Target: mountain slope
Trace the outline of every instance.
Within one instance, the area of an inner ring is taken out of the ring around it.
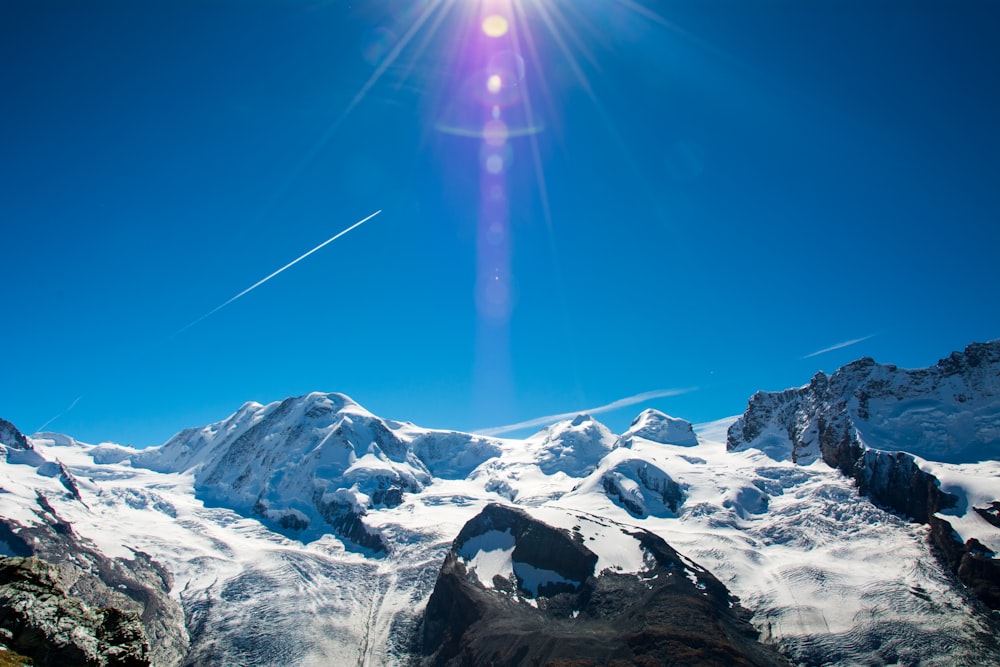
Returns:
[[[379,419],[343,395],[317,393],[264,406],[249,402],[228,419],[202,428],[185,430],[160,447],[131,455],[132,465],[162,472],[184,472],[193,474],[195,494],[207,504],[233,509],[243,515],[260,518],[269,526],[308,541],[331,531],[357,548],[383,552],[389,547],[378,533],[363,521],[370,509],[398,506],[404,493],[418,493],[432,482],[431,468],[440,476],[458,476],[500,451],[493,442],[474,436],[449,432],[432,433],[412,426]]]
[[[775,651],[755,642],[757,634],[725,587],[707,571],[683,557],[652,533],[583,514],[553,510],[524,510],[491,504],[464,526],[447,556],[428,603],[423,626],[422,647],[428,665],[496,665],[549,664],[602,665],[617,661],[627,664],[788,665]]]
[[[965,432],[988,448],[998,372],[993,343],[971,347],[923,373],[859,362],[804,388],[753,397],[743,417],[694,427],[685,421],[647,410],[620,436],[585,414],[559,422],[522,441],[426,429],[377,417],[343,395],[315,393],[267,405],[248,403],[226,420],[182,432],[159,448],[140,451],[105,443],[94,447],[54,433],[17,438],[16,429],[0,424],[0,517],[9,529],[0,539],[9,556],[34,547],[96,596],[114,595],[143,614],[155,665],[393,665],[460,660],[423,615],[440,576],[462,576],[451,598],[490,599],[522,620],[544,616],[590,584],[598,595],[606,561],[622,567],[610,578],[626,590],[651,571],[633,536],[650,534],[670,545],[650,549],[677,555],[699,582],[716,581],[738,600],[759,638],[795,664],[1000,664],[996,622],[970,594],[986,583],[1000,545],[1000,462],[940,462],[896,451],[886,426],[894,418],[909,443],[919,425],[940,417],[956,442],[940,451],[969,460],[976,449],[958,436]],[[482,512],[515,515],[536,534],[593,527],[583,546],[599,560],[584,577],[577,573],[572,549],[556,562],[530,552],[533,539],[494,544],[465,529]],[[620,621],[599,620],[610,643],[639,655],[627,638],[643,635],[628,623],[660,623],[634,609]],[[960,538],[958,563],[936,557],[928,539],[939,541],[946,522]],[[569,621],[594,615],[582,602],[553,623],[555,641],[570,645]],[[552,657],[513,620],[510,646]],[[650,594],[669,608],[675,592],[702,594],[686,574],[680,589]],[[666,630],[637,641],[652,657],[669,635]],[[930,526],[909,520],[907,512],[923,508]],[[480,632],[476,650],[493,651],[489,637]],[[924,455],[934,454],[936,441],[922,444]]]
[[[907,370],[862,359],[839,369],[831,377],[819,372],[807,386],[778,393],[759,392],[750,399],[746,412],[728,429],[727,446],[730,450],[758,448],[777,458],[806,463],[819,459],[856,481],[859,491],[881,505],[931,527],[931,539],[951,568],[989,607],[1000,610],[1000,536],[993,513],[1000,491],[997,458],[1000,453],[1000,340],[982,344],[972,344],[926,369]],[[940,463],[929,462],[922,457],[936,458]]]
[[[973,343],[929,368],[912,370],[877,363],[869,357],[850,363],[829,376],[820,372],[804,387],[773,393],[759,392],[752,397],[743,416],[732,425],[728,437],[731,449],[754,446],[776,457],[807,463],[818,458],[831,459],[831,450],[844,440],[858,437],[869,448],[887,451],[904,451],[921,458],[947,463],[969,463],[1000,458],[1000,339],[987,343]]]

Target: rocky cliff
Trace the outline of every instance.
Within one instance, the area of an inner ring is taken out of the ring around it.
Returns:
[[[178,664],[186,652],[188,640],[184,627],[184,616],[179,604],[170,595],[173,578],[169,572],[146,553],[134,550],[131,558],[112,558],[103,553],[94,543],[78,535],[72,524],[54,508],[55,496],[36,490],[34,501],[34,522],[23,522],[0,514],[0,548],[16,557],[29,558],[29,562],[43,562],[57,568],[60,591],[94,609],[115,609],[128,616],[137,618],[144,637],[149,643],[147,660],[157,665]],[[3,445],[11,449],[10,442],[18,443],[23,438],[34,458],[27,460],[21,457],[15,465],[33,468],[35,476],[58,478],[66,501],[85,510],[76,479],[64,464],[46,459],[30,447],[30,442],[7,421]],[[28,569],[42,573],[49,565]],[[85,664],[57,661],[50,664]],[[7,456],[8,463],[15,457]]]
[[[920,456],[958,464],[1000,458],[1000,339],[987,343],[974,343],[927,368],[911,370],[880,364],[867,357],[851,363],[829,376],[820,372],[805,386],[780,392],[757,392],[750,400],[744,414],[729,429],[727,447],[730,451],[756,447],[773,456],[804,464],[820,459],[854,480],[860,492],[885,507],[931,527],[931,541],[958,576],[987,606],[1000,609],[1000,563],[992,551],[973,538],[963,540],[942,513],[957,506],[961,499],[943,490],[939,479],[921,467]],[[975,507],[976,512],[989,513],[989,507]]]
[[[113,607],[92,608],[78,598],[68,594],[63,585],[63,574],[57,566],[35,558],[0,558],[0,644],[31,659],[34,665],[60,667],[71,665],[86,667],[147,667],[151,666],[149,645],[139,616]]]
[[[634,664],[713,665],[788,665],[775,651],[757,642],[757,634],[747,621],[749,616],[715,577],[680,554],[653,533],[584,515],[542,513],[546,520],[566,525],[552,525],[525,510],[492,504],[463,527],[446,558],[426,610],[420,641],[425,665],[581,665]]]

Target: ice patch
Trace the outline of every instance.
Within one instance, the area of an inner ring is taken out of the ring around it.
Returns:
[[[459,549],[458,554],[466,563],[467,570],[475,575],[483,587],[494,588],[494,578],[498,576],[512,581],[515,569],[512,559],[512,554],[516,545],[515,539],[508,528],[504,531],[493,530],[471,538]]]
[[[513,560],[513,571],[518,578],[522,589],[530,593],[533,597],[537,597],[544,588],[551,586],[567,585],[574,590],[580,587],[582,583],[565,578],[554,571],[535,567],[527,563]]]
[[[628,532],[628,527],[624,524],[561,509],[553,506],[530,509],[534,517],[552,526],[562,528],[579,535],[586,547],[599,557],[594,569],[597,574],[608,570],[620,573],[639,573],[648,568],[647,553],[638,540]]]

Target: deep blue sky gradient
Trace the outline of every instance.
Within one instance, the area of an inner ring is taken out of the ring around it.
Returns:
[[[180,429],[221,419],[247,400],[267,402],[315,390],[345,392],[379,415],[427,426],[473,430],[596,406],[652,389],[697,388],[600,416],[619,432],[645,406],[700,422],[739,413],[751,392],[793,387],[862,355],[903,366],[925,366],[972,341],[1000,337],[1000,4],[992,2],[710,0],[642,3],[645,15],[616,0],[519,0],[525,77],[504,119],[536,133],[507,141],[503,279],[513,295],[505,317],[485,317],[476,299],[483,272],[483,141],[475,136],[488,109],[465,89],[490,42],[478,29],[480,0],[455,2],[434,29],[430,19],[353,108],[353,101],[431,1],[11,1],[0,4],[0,218],[2,231],[0,414],[29,433],[82,398],[48,427],[86,440],[156,445]],[[172,333],[377,208],[382,214],[179,336]],[[811,352],[868,335],[861,343],[809,358]],[[557,15],[558,40],[540,17]]]

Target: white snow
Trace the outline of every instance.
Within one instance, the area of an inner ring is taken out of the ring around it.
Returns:
[[[475,574],[481,584],[488,588],[494,588],[494,577],[499,576],[513,582],[514,565],[511,557],[515,547],[515,537],[507,530],[502,532],[494,530],[471,538],[463,546],[458,555],[466,561],[468,571]]]
[[[695,446],[699,443],[691,423],[685,420],[672,417],[653,409],[646,409],[632,423],[630,427],[623,435],[623,440],[629,440],[632,436],[641,437],[647,441],[684,446]]]
[[[879,663],[891,648],[901,661],[935,655],[943,662],[987,628],[966,610],[963,594],[928,552],[925,529],[874,507],[838,472],[818,461],[804,466],[759,449],[727,453],[724,435],[733,418],[696,426],[697,442],[664,443],[630,432],[628,447],[601,425],[584,416],[562,422],[526,440],[490,439],[378,419],[342,395],[312,394],[296,403],[246,404],[230,418],[204,428],[184,431],[158,450],[138,453],[109,443],[96,447],[48,434],[33,439],[38,459],[28,463],[0,462],[0,515],[27,525],[42,521],[35,491],[41,492],[77,533],[111,556],[131,557],[133,548],[149,553],[174,573],[174,594],[190,609],[205,609],[210,634],[195,640],[221,648],[229,664],[248,664],[253,641],[285,647],[293,664],[395,664],[401,650],[398,629],[418,619],[448,548],[463,525],[490,502],[514,504],[545,523],[575,533],[598,557],[596,571],[640,573],[649,568],[649,556],[629,531],[640,527],[655,533],[691,560],[685,574],[697,584],[701,565],[716,576],[754,613],[752,623],[770,640],[797,656],[831,655],[842,663]],[[1000,499],[1000,463],[947,464],[919,462],[963,502],[943,514],[965,540],[972,536],[1000,551],[999,531],[973,510]],[[520,580],[534,595],[544,583],[567,582],[558,574],[513,561],[513,536],[494,530],[468,540],[459,555],[484,586],[491,587],[495,576]],[[390,551],[374,559],[327,532],[313,504],[315,497],[326,503],[339,497],[363,513],[364,524],[384,537]],[[282,536],[251,516],[248,507],[262,492],[270,512],[300,513],[321,528]],[[408,485],[398,507],[370,506],[370,496],[382,482],[397,479]],[[636,516],[604,490],[605,473],[645,506],[646,516]],[[77,479],[84,504],[72,499],[48,462],[62,462]],[[667,479],[678,485],[684,495],[675,513],[658,501]],[[207,481],[215,470],[232,487],[243,473],[262,476],[237,492]],[[269,423],[283,437],[247,433]]]
[[[568,584],[576,588],[583,582],[573,581],[565,578],[553,571],[536,567],[526,562],[512,561],[513,571],[519,580],[521,588],[529,592],[532,596],[537,597],[541,588],[551,584]]]
[[[1000,461],[987,461],[969,464],[949,464],[918,460],[921,469],[933,475],[940,481],[942,490],[957,497],[959,502],[956,507],[939,512],[938,516],[948,521],[964,542],[972,538],[976,539],[996,554],[1000,554],[1000,529],[989,522],[974,509],[978,508],[985,510],[990,509],[994,501],[1000,501]]]

